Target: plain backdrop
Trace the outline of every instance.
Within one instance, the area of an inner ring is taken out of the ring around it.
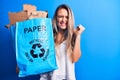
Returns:
[[[39,75],[35,75],[21,78],[19,78],[15,71],[16,61],[15,53],[13,47],[11,34],[10,29],[5,28],[4,26],[9,23],[8,12],[17,12],[22,11],[22,5],[25,4],[31,4],[37,6],[37,10],[49,11],[48,12],[49,19],[50,18],[52,18],[55,10],[57,6],[64,3],[70,6],[74,13],[75,21],[75,27],[80,24],[82,24],[86,29],[82,35],[81,38],[81,45],[82,55],[78,62],[77,61],[75,71],[77,80],[120,80],[120,30],[120,0],[2,0],[0,4],[0,10],[1,8],[0,15],[0,80],[39,80]]]

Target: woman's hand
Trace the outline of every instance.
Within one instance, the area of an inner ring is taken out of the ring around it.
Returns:
[[[16,66],[16,71],[17,75],[19,73],[19,69],[17,64]]]
[[[82,33],[85,29],[82,25],[78,25],[76,29],[74,29],[74,34],[77,36],[81,35]]]

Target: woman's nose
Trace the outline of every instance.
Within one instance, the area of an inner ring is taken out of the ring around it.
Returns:
[[[66,21],[67,20],[65,16],[64,18],[63,16],[62,21]]]

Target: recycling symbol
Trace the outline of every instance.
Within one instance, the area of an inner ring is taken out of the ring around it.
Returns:
[[[45,49],[41,47],[43,46],[39,43],[34,44],[32,46],[32,50],[30,50],[30,54],[31,54],[33,58],[37,58],[40,57],[40,58],[44,56],[45,52]],[[38,47],[38,50],[40,50],[39,53],[35,53],[35,51]]]

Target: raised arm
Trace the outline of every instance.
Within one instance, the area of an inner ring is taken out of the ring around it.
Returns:
[[[73,51],[71,57],[72,55],[72,60],[73,64],[75,62],[77,62],[81,55],[81,49],[80,44],[81,40],[81,36],[82,32],[86,29],[81,25],[77,27],[78,28],[74,30],[75,36],[75,41]]]

